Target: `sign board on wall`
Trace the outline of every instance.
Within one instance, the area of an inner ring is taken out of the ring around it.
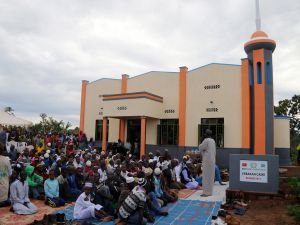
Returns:
[[[240,160],[240,181],[243,182],[247,182],[264,183],[268,183],[268,161],[263,161],[245,160]]]

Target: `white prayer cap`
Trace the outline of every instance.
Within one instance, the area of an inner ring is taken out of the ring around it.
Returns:
[[[139,178],[138,183],[138,185],[143,186],[145,186],[147,182],[148,181],[144,178]]]
[[[163,161],[162,166],[162,170],[164,170],[168,169],[168,162],[167,161]]]
[[[94,185],[90,182],[86,182],[84,186],[86,188],[92,188],[93,186]]]
[[[161,174],[161,172],[160,168],[155,168],[154,172],[155,176],[156,174],[157,176]]]
[[[90,167],[91,165],[91,161],[89,160],[86,162],[86,166]]]
[[[132,177],[126,177],[126,183],[128,184],[134,182],[136,180]]]
[[[51,145],[50,141],[47,145],[49,148]]]
[[[52,152],[49,150],[47,150],[46,153],[50,154]]]
[[[101,153],[101,155],[105,155],[105,151],[102,150]]]

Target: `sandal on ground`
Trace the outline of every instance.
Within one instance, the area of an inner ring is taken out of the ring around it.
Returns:
[[[212,195],[203,194],[199,195],[202,197],[208,197]]]

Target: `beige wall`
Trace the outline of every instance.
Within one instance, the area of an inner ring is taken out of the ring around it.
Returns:
[[[88,84],[86,90],[85,116],[84,121],[84,132],[86,133],[88,138],[92,137],[95,138],[95,121],[98,119],[103,119],[102,115],[98,115],[102,111],[101,108],[103,105],[102,97],[99,97],[99,95],[108,94],[115,94],[120,93],[121,87],[121,81],[116,79],[101,79],[96,81],[95,81]],[[115,136],[111,133],[110,133],[112,136],[114,137]]]
[[[158,125],[160,121],[157,119],[153,119],[147,118],[146,123],[146,144],[153,144],[153,145],[157,144],[157,125]]]
[[[216,64],[210,64],[188,72],[187,77],[187,105],[186,118],[187,116],[186,125],[186,146],[194,146],[198,144],[198,124],[200,124],[201,118],[224,118],[224,148],[241,148],[241,128],[242,130],[241,121],[241,70],[240,66]],[[219,89],[204,89],[204,85],[217,85],[221,85]],[[206,108],[218,108],[218,112],[206,112]],[[214,103],[210,103],[211,100]]]
[[[277,148],[290,148],[290,134],[289,129],[290,131],[290,123],[289,119],[274,118],[274,147]]]
[[[161,118],[178,118],[178,114],[179,82],[178,73],[174,72],[158,72],[154,71],[156,72],[151,72],[130,78],[128,80],[128,92],[138,92],[145,91],[163,97],[162,111]],[[176,111],[173,113],[164,113],[164,111],[169,109],[173,109]]]
[[[119,119],[109,118],[109,127],[108,138],[108,142],[117,142],[119,138]]]
[[[128,99],[104,101],[103,104],[104,108],[103,112],[103,116],[114,117],[132,117],[132,116],[136,117],[143,116],[156,118],[160,118],[162,114],[162,103],[148,99],[142,98],[139,98],[135,99]],[[118,107],[122,107],[127,108],[124,110],[119,110]]]

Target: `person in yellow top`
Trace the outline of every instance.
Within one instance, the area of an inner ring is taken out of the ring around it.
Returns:
[[[42,153],[44,150],[44,145],[41,141],[36,147],[36,151],[37,149],[36,154],[37,155],[43,154]]]

